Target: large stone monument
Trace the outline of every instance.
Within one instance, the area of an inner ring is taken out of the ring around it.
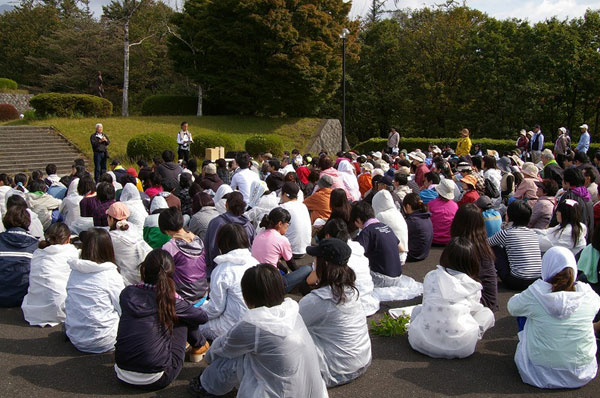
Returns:
[[[340,121],[337,119],[323,119],[320,125],[309,141],[308,144],[305,148],[305,152],[311,153],[314,157],[322,150],[326,151],[330,154],[334,154],[340,151],[342,147],[342,127]],[[346,139],[345,146],[345,150],[349,150],[350,147]]]

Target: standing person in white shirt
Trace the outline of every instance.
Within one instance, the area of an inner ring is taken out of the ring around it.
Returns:
[[[177,134],[178,154],[178,159],[188,161],[190,153],[190,146],[193,141],[191,133],[188,130],[188,123],[185,121],[181,123],[181,131]]]
[[[239,168],[232,177],[230,186],[233,190],[237,190],[243,195],[244,202],[249,203],[252,182],[260,180],[258,174],[250,170],[250,155],[246,152],[241,152],[236,155],[235,160]]]
[[[306,247],[311,245],[312,229],[310,215],[306,206],[302,203],[298,201],[298,197],[299,189],[298,185],[292,182],[285,182],[281,190],[281,207],[285,209],[290,213],[291,217],[290,223],[285,235],[290,242],[294,259],[301,258],[306,254]]]

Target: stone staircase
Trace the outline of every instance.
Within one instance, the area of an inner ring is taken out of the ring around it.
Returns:
[[[59,176],[70,173],[74,158],[86,158],[73,144],[52,127],[22,126],[0,126],[0,173],[6,173],[12,175],[21,172],[29,173],[37,169],[44,171],[47,164],[54,163],[57,167]]]

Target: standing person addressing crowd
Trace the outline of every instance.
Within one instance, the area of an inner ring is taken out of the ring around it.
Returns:
[[[178,155],[178,160],[183,160],[188,161],[190,156],[190,146],[193,141],[191,133],[188,130],[188,123],[185,121],[181,123],[181,130],[177,133]]]
[[[108,153],[107,146],[111,143],[107,136],[103,132],[103,125],[99,123],[95,127],[96,132],[91,135],[90,140],[92,146],[93,152],[93,157],[95,169],[94,170],[94,177],[96,182],[99,182],[100,176],[106,172],[107,166]]]

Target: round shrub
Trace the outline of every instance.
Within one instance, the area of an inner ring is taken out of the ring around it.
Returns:
[[[175,139],[165,134],[153,132],[154,133],[145,133],[137,135],[130,139],[127,145],[127,156],[132,159],[143,159],[150,160],[155,156],[160,156],[164,150],[169,149],[176,152],[177,146]]]
[[[235,143],[233,139],[228,136],[220,134],[202,134],[200,135],[193,136],[194,141],[190,148],[191,154],[198,157],[203,158],[205,157],[205,152],[206,148],[224,147],[225,151],[226,152],[234,149]]]
[[[9,104],[0,104],[0,121],[7,121],[12,120],[19,119],[20,116],[18,111],[17,110],[13,105]]]
[[[0,89],[16,90],[18,89],[18,85],[16,81],[6,78],[0,78]]]
[[[247,152],[253,156],[255,156],[262,152],[270,152],[274,156],[278,157],[283,153],[284,145],[282,138],[276,135],[268,135],[264,136],[260,135],[256,135],[246,140],[245,144],[245,148]]]
[[[190,96],[162,95],[154,95],[146,98],[142,104],[142,115],[147,116],[160,116],[167,115],[165,116],[178,115],[196,115],[197,109],[198,97]]]
[[[113,106],[111,102],[107,99],[91,95],[81,94],[44,93],[37,95],[30,99],[30,103],[38,115],[43,116],[73,117],[75,115],[102,117],[106,117],[112,115]]]

